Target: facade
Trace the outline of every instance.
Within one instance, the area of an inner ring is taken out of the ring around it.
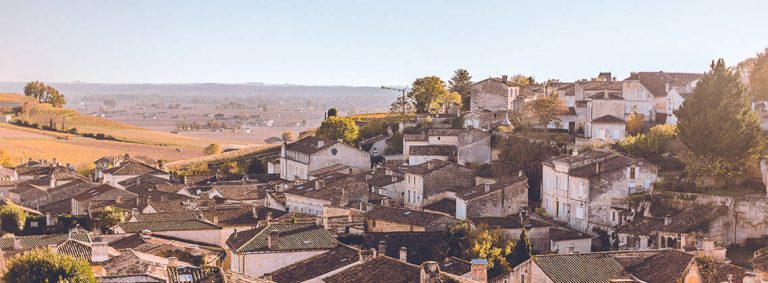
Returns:
[[[625,130],[626,124],[624,116],[624,110],[625,102],[620,92],[615,92],[603,91],[587,97],[587,107],[586,118],[585,137],[595,140],[603,141],[620,140],[625,136]]]
[[[689,73],[671,73],[658,71],[660,72],[633,72],[622,84],[623,95],[626,101],[626,108],[625,113],[628,115],[634,109],[645,116],[647,121],[653,121],[657,123],[664,123],[669,114],[673,114],[668,111],[672,108],[668,104],[670,91],[675,88],[686,89],[693,89],[703,74]]]
[[[361,149],[355,148],[337,141],[332,141],[314,137],[307,137],[290,144],[284,144],[281,150],[279,164],[281,167],[279,171],[282,179],[291,181],[296,179],[305,180],[310,180],[309,176],[310,172],[320,169],[339,164],[367,170],[371,169],[371,160],[369,154]]]
[[[557,221],[562,222],[576,230],[588,232],[595,226],[604,229],[621,225],[621,215],[626,209],[625,205],[620,208],[616,205],[624,202],[629,195],[650,192],[653,184],[657,178],[658,170],[657,166],[642,160],[625,156],[609,150],[595,150],[575,156],[561,157],[543,163],[542,188],[542,204],[548,215]]]
[[[118,165],[102,171],[100,175],[102,176],[101,182],[121,189],[125,188],[119,183],[133,178],[143,175],[151,175],[168,180],[170,178],[170,174],[159,169],[155,168],[137,160],[130,159],[123,161]]]
[[[447,198],[455,199],[455,192],[474,186],[474,174],[472,170],[454,163],[440,160],[432,160],[419,165],[403,168],[405,182],[404,187],[404,206],[409,208],[420,209],[425,205]]]
[[[521,92],[522,86],[509,81],[507,76],[503,76],[500,78],[489,78],[472,84],[470,98],[470,111],[475,111],[484,109],[492,111],[503,111],[514,110],[514,102]]]
[[[684,101],[692,95],[692,86],[688,85],[684,87],[675,87],[671,88],[667,95],[666,110],[666,124],[676,125],[678,120],[674,112],[681,107]]]
[[[452,217],[441,214],[391,207],[379,206],[370,211],[365,214],[366,232],[416,232],[443,231],[460,221]]]
[[[456,211],[455,217],[459,219],[475,218],[480,217],[503,217],[514,214],[527,210],[528,204],[528,179],[523,176],[501,180],[492,184],[480,184],[470,189],[461,191],[456,194]]]

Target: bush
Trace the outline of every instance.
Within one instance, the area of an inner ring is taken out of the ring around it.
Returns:
[[[21,207],[9,201],[9,203],[1,208],[0,209],[0,225],[3,231],[10,233],[18,234],[24,227],[25,222],[28,215]]]
[[[203,149],[203,153],[206,155],[210,155],[217,154],[222,152],[222,149],[220,145],[216,144],[211,144],[209,145]]]
[[[89,283],[95,283],[96,280],[88,262],[84,260],[75,258],[71,256],[55,253],[48,249],[38,249],[22,254],[18,254],[9,260],[6,266],[6,272],[3,278],[6,283],[53,282],[66,282]]]
[[[616,144],[618,147],[617,149],[635,156],[648,158],[651,157],[658,157],[663,154],[670,141],[674,140],[674,126],[668,125],[660,125],[652,128],[648,134],[639,134],[627,137]]]

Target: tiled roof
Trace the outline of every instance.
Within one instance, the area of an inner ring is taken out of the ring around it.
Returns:
[[[452,169],[455,167],[461,167],[462,169],[466,169],[454,163],[448,161],[438,160],[431,160],[424,163],[418,165],[412,166],[403,167],[402,170],[403,172],[419,175],[424,175],[444,168],[448,169]]]
[[[142,275],[148,275],[156,278],[167,279],[167,267],[169,262],[168,258],[156,256],[132,250],[126,250],[119,255],[119,256],[111,258],[104,266],[107,276],[119,276]],[[191,266],[192,264],[184,262],[177,262],[181,266]]]
[[[456,201],[452,199],[443,199],[441,200],[424,206],[423,209],[433,211],[445,213],[451,215],[455,215],[456,207]]]
[[[399,258],[399,254],[402,247],[407,248],[407,262],[414,264],[420,264],[426,261],[434,261],[441,262],[445,260],[443,247],[448,245],[445,235],[445,231],[424,232],[367,232],[363,237],[363,249],[376,249],[380,255],[384,255],[395,258]],[[384,252],[379,250],[379,245],[381,241],[385,242],[386,247]]]
[[[556,228],[554,227],[549,230],[550,240],[553,241],[563,241],[568,240],[585,239],[589,239],[593,238],[591,235],[577,231],[572,230],[563,228]]]
[[[620,253],[612,254],[614,258],[625,266],[625,270],[644,282],[665,283],[676,283],[690,263],[693,258],[693,255],[674,250],[666,250],[662,251],[638,252],[624,254]]]
[[[377,258],[361,264],[351,267],[324,279],[325,283],[350,283],[367,282],[392,283],[419,282],[420,276],[419,267],[411,264],[405,263],[389,257],[379,256]]]
[[[54,234],[50,235],[19,236],[11,237],[0,237],[0,250],[14,250],[14,241],[19,239],[20,248],[24,250],[45,247],[52,244],[60,244],[66,241],[70,238],[69,234]],[[84,242],[91,242],[90,237],[84,233],[73,233],[71,237],[73,239]]]
[[[538,255],[534,260],[541,270],[554,282],[571,283],[606,282],[619,279],[632,279],[632,276],[625,271],[623,266],[609,255],[605,253],[591,253],[589,254],[546,255]]]
[[[623,233],[637,235],[651,235],[658,231],[681,233],[702,232],[707,230],[710,222],[721,215],[727,212],[727,208],[723,206],[702,205],[698,205],[670,215],[670,222],[667,226],[663,218],[656,218],[639,216],[628,223],[619,227],[618,232]]]
[[[755,256],[754,257],[751,261],[752,266],[757,270],[763,271],[764,272],[768,272],[768,247],[765,247],[755,252]]]
[[[425,227],[443,218],[448,217],[442,214],[411,210],[407,209],[381,206],[378,206],[365,214],[365,217],[369,219],[379,220],[383,220],[391,222],[400,223],[418,226]]]
[[[471,263],[462,259],[451,256],[452,257],[447,257],[444,261],[440,262],[440,268],[441,272],[444,272],[459,276],[463,275],[471,271]]]
[[[209,266],[198,267],[192,266],[184,266],[182,267],[168,267],[168,282],[173,283],[189,283],[188,278],[191,278],[193,283],[266,283],[271,281],[223,269],[219,267]]]
[[[90,243],[82,242],[74,239],[70,239],[57,246],[57,252],[61,254],[72,256],[79,259],[83,259],[89,261],[91,260],[92,250]]]
[[[200,217],[197,212],[193,211],[180,211],[178,212],[170,212],[148,213],[137,214],[133,215],[138,222],[147,222],[170,221],[182,221],[200,219]]]
[[[236,235],[232,234],[226,242],[237,252],[243,253],[254,252],[280,252],[310,250],[319,250],[332,249],[338,244],[335,238],[326,230],[322,227],[314,224],[270,224],[270,225],[240,232]],[[279,239],[276,247],[268,248],[268,233],[274,230],[279,234]]]
[[[287,149],[310,155],[332,146],[338,143],[337,141],[324,139],[316,137],[306,137],[293,143],[287,145]]]
[[[371,176],[370,180],[367,181],[369,185],[380,188],[396,183],[401,182],[405,179],[401,176],[387,175],[386,172],[387,170],[382,168],[378,168]]]
[[[403,137],[404,141],[427,141],[428,139],[427,135],[425,134],[404,134]]]
[[[182,231],[205,230],[210,230],[223,229],[219,226],[203,220],[195,219],[197,220],[171,221],[145,222],[129,222],[121,223],[116,226],[120,227],[125,233],[136,233],[148,230],[155,232],[166,231]]]
[[[605,115],[591,120],[592,123],[606,123],[623,124],[626,122],[621,118],[610,115]]]
[[[622,90],[623,86],[621,81],[597,81],[594,80],[590,81],[578,81],[574,83],[580,87],[585,90]]]
[[[261,206],[256,207],[248,205],[244,205],[240,207],[230,208],[218,208],[211,210],[207,210],[201,211],[203,218],[213,222],[216,217],[217,224],[225,227],[230,226],[256,226],[259,220],[266,220],[267,213],[271,212],[273,218],[276,218],[287,213],[288,212]],[[256,215],[254,218],[254,209],[256,211]]]
[[[168,173],[143,163],[138,161],[132,160],[124,162],[118,166],[102,171],[102,172],[106,174],[117,175],[143,175],[147,174],[160,175],[168,174]]]
[[[492,193],[514,185],[522,185],[527,186],[528,177],[522,176],[516,176],[502,179],[495,183],[487,185],[488,189],[486,192],[486,184],[481,184],[473,187],[473,188],[464,190],[457,192],[457,196],[465,200],[469,200],[477,197]]]
[[[552,225],[538,220],[532,219],[524,219],[522,223],[520,217],[517,215],[509,215],[511,216],[499,217],[483,217],[471,218],[472,223],[476,225],[484,224],[491,228],[510,229],[519,229],[525,227],[529,228],[538,227],[548,227]]]
[[[249,185],[214,185],[212,188],[218,191],[222,194],[223,198],[230,200],[253,200],[264,199],[266,196],[266,190],[268,186],[261,184],[251,184]]]
[[[598,163],[600,167],[599,171],[595,168],[599,166],[594,163],[576,168],[569,171],[569,175],[577,177],[587,178],[599,175],[608,172],[612,172],[615,170],[623,169],[637,161],[633,159],[622,155],[613,155],[607,157]]]
[[[666,93],[667,82],[671,86],[683,86],[701,78],[704,74],[696,73],[669,73],[659,71],[661,72],[642,72],[634,73],[626,80],[639,80],[641,84],[656,97],[661,97],[666,96],[667,92]]]
[[[421,146],[409,146],[409,155],[413,156],[415,155],[438,156],[445,156],[452,157],[456,155],[457,150],[455,146],[449,145],[425,145]]]
[[[117,192],[117,195],[122,195],[124,200],[132,199],[138,196],[133,193],[113,187],[107,184],[102,184],[98,186],[85,191],[72,197],[74,199],[78,201],[95,200],[106,200],[106,199],[98,197],[109,192]]]
[[[368,191],[369,187],[366,178],[366,173],[362,172],[352,175],[338,174],[324,178],[305,183],[294,188],[284,192],[287,195],[299,195],[312,198],[326,200],[335,205],[348,205],[341,203],[344,193],[348,201],[356,201],[360,200],[365,196],[372,200],[376,196]]]
[[[343,244],[339,244],[334,248],[324,253],[293,264],[284,267],[270,273],[273,281],[283,283],[295,283],[304,282],[335,270],[337,270],[351,264],[357,263],[360,258],[358,250]]]
[[[624,98],[622,97],[620,92],[612,92],[605,91],[597,93],[596,93],[588,97],[588,99],[597,100],[624,100]]]

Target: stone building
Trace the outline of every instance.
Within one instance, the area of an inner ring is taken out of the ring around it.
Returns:
[[[470,189],[460,191],[456,193],[456,218],[461,219],[484,217],[502,217],[518,213],[522,211],[526,211],[528,206],[528,177],[520,176],[501,180],[492,184],[480,184]]]
[[[441,214],[391,207],[379,206],[370,211],[365,214],[366,227],[367,232],[415,232],[438,231],[444,231],[460,221],[452,217]]]
[[[281,149],[279,165],[281,166],[280,171],[280,178],[291,181],[295,179],[309,180],[309,174],[314,171],[334,165],[341,164],[351,167],[369,170],[371,166],[370,154],[362,150],[337,141],[333,141],[315,137],[307,137],[290,144],[284,144]]]
[[[503,111],[514,110],[514,102],[521,93],[522,86],[513,82],[509,81],[507,76],[503,76],[500,78],[488,78],[472,84],[470,98],[470,111],[475,111],[483,109],[494,111]]]
[[[624,116],[624,100],[621,96],[621,92],[616,92],[602,91],[587,97],[587,109],[586,118],[585,137],[595,140],[605,141],[618,140],[622,139],[625,135],[625,128],[626,124]]]
[[[621,224],[621,214],[628,209],[626,202],[627,197],[633,194],[641,194],[651,192],[653,183],[657,180],[658,167],[646,161],[626,156],[610,150],[597,149],[575,156],[559,157],[542,163],[543,167],[542,182],[542,204],[548,216],[567,225],[572,228],[580,231],[589,232],[595,227],[606,229]]]
[[[635,109],[641,114],[643,114],[647,121],[653,121],[657,123],[663,124],[672,113],[668,104],[670,91],[674,89],[681,90],[691,90],[698,82],[703,74],[691,73],[672,73],[658,71],[660,72],[634,72],[626,79],[622,83],[623,96],[626,102],[625,109],[625,114],[629,114]]]
[[[470,169],[454,163],[440,160],[432,160],[419,165],[406,167],[401,169],[404,173],[405,182],[404,187],[405,189],[404,206],[409,208],[420,209],[424,206],[447,198],[451,199],[455,199],[456,192],[474,186],[474,172]]]
[[[417,165],[432,159],[450,160],[462,165],[470,163],[477,164],[483,164],[490,163],[491,159],[491,135],[488,131],[472,128],[467,129],[430,129],[424,134],[407,134],[402,138],[404,139],[403,146],[404,158],[409,160],[409,165]]]

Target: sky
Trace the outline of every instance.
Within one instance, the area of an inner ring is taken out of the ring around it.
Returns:
[[[632,71],[705,72],[712,59],[723,58],[732,65],[768,47],[768,0],[723,1],[693,0],[667,1],[599,1],[595,0],[531,1],[293,1],[285,0],[263,1],[169,1],[117,0],[20,1],[0,0],[0,81],[24,81],[112,83],[233,83],[260,82],[278,84],[377,86],[410,84],[417,77],[436,75],[447,80],[456,68],[466,68],[476,80],[492,76],[521,74],[532,75],[538,80],[554,78],[569,81],[596,76],[598,72],[610,71],[621,80]]]

